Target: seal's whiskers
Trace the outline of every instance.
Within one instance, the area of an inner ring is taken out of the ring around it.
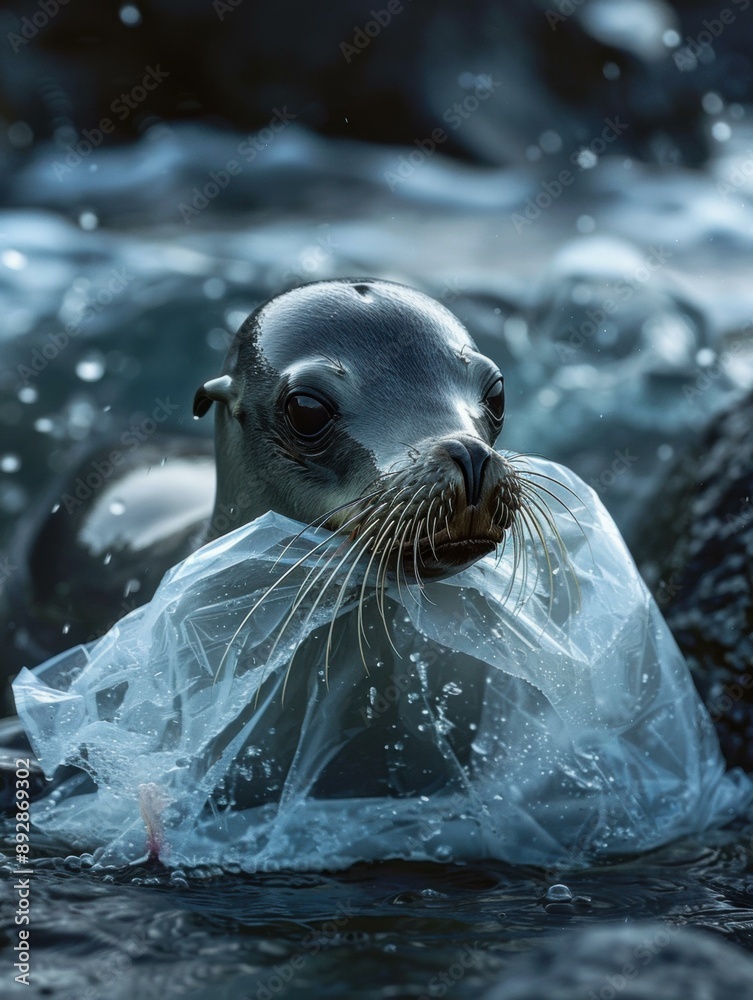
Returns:
[[[255,612],[261,605],[285,579],[309,559],[318,550],[325,548],[325,552],[321,556],[326,556],[326,547],[333,545],[333,536],[329,535],[296,561],[279,577],[272,584],[261,596],[247,613],[231,638],[228,642],[214,677],[214,684],[218,678],[235,640]],[[315,520],[301,530],[286,546],[282,554],[310,527],[332,516],[333,511],[330,511]],[[334,509],[338,511],[362,502],[363,498],[359,497]],[[356,512],[341,526],[341,530],[356,521],[361,516],[361,512]],[[279,561],[280,557],[274,562],[275,567]],[[317,569],[316,564],[311,571]],[[368,496],[379,495],[373,493]]]
[[[564,570],[568,599],[576,608],[580,608],[580,586],[570,561],[548,499],[558,503],[570,516],[581,531],[585,535],[576,515],[566,502],[541,483],[527,478],[530,474],[561,486],[580,500],[577,494],[550,476],[538,473],[518,465],[515,473],[522,503],[519,512],[533,544],[535,544],[534,531],[543,548],[550,579],[550,603],[552,599],[555,574],[545,536],[539,518],[547,527],[555,543],[557,562]],[[571,594],[571,584],[575,590],[575,599],[574,603]]]
[[[344,545],[339,546],[334,554],[317,573],[315,578],[306,588],[303,594],[300,589],[296,596],[293,607],[279,630],[278,634],[268,655],[268,663],[272,658],[283,635],[296,612],[301,606],[305,597],[321,577],[333,559],[345,548],[345,553],[342,557],[321,588],[307,614],[302,626],[301,632],[304,637],[308,624],[333,580],[343,566],[349,559],[353,558],[353,565],[349,571],[348,579],[367,547],[370,540],[370,530],[361,535],[356,542],[352,543],[346,539]],[[292,653],[287,668],[282,691],[283,704],[289,675],[293,660],[302,640],[298,641]],[[302,588],[316,568],[314,567],[303,582]]]
[[[552,511],[551,502],[556,502],[578,523],[575,513],[548,485],[560,485],[555,478],[526,468],[522,456],[499,457],[504,461],[496,485],[487,486],[485,505],[478,515],[461,504],[462,494],[456,495],[457,486],[447,481],[442,485],[417,481],[414,467],[392,471],[379,478],[378,487],[319,516],[286,543],[273,568],[308,528],[322,526],[344,511],[350,514],[334,527],[334,534],[314,545],[304,556],[292,563],[258,599],[239,625],[223,654],[215,677],[216,681],[232,647],[254,613],[286,579],[310,561],[310,565],[279,628],[266,658],[269,665],[283,638],[308,599],[314,597],[295,633],[300,637],[287,664],[281,695],[284,702],[293,661],[313,618],[327,596],[333,596],[324,652],[324,681],[328,689],[335,624],[357,570],[364,572],[357,594],[357,632],[359,652],[367,676],[370,670],[365,649],[371,645],[365,629],[364,608],[367,600],[369,581],[373,579],[375,603],[387,638],[395,654],[400,656],[392,639],[386,611],[389,570],[393,570],[400,602],[404,602],[403,584],[418,607],[428,596],[424,575],[432,554],[436,568],[445,566],[437,539],[452,553],[473,531],[491,533],[490,548],[497,538],[498,563],[511,539],[511,576],[503,601],[517,594],[513,613],[517,615],[538,588],[542,567],[547,577],[547,608],[545,625],[552,620],[559,568],[563,568],[568,598],[572,604],[571,580],[574,584],[579,605],[580,591]],[[531,548],[541,553],[541,559],[534,559],[535,578],[531,579]],[[257,699],[264,680],[263,676],[257,689]]]

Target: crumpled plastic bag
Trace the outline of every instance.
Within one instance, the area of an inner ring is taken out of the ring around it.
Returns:
[[[240,864],[245,870],[334,869],[380,858],[453,861],[493,858],[509,862],[576,867],[614,854],[642,851],[738,817],[753,802],[753,784],[743,772],[726,772],[715,734],[679,651],[608,513],[594,492],[570,470],[540,459],[528,459],[530,468],[563,484],[540,480],[561,502],[547,498],[569,565],[549,522],[539,519],[547,549],[535,534],[516,565],[512,545],[456,576],[420,587],[392,582],[382,602],[368,580],[359,623],[362,578],[356,570],[341,590],[351,562],[339,566],[343,538],[270,513],[203,547],[167,573],[151,603],[131,613],[98,642],[71,650],[17,677],[14,687],[18,711],[46,775],[65,763],[82,769],[33,806],[33,822],[109,864],[135,862],[149,851],[171,866]]]

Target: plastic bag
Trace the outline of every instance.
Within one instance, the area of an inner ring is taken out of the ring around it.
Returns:
[[[19,714],[47,776],[67,762],[87,773],[66,779],[32,811],[34,823],[108,863],[134,862],[150,851],[171,865],[239,864],[246,870],[335,869],[366,860],[395,858],[448,861],[494,858],[516,863],[578,866],[615,853],[642,851],[739,816],[753,801],[753,783],[741,772],[726,773],[712,726],[677,646],[600,499],[567,468],[532,458],[530,468],[563,484],[546,483],[552,522],[540,519],[546,547],[536,535],[517,564],[511,546],[453,577],[419,586],[392,582],[384,599],[341,559],[343,539],[270,513],[202,548],[168,573],[150,604],[131,613],[97,643],[74,649],[17,678],[14,687]]]

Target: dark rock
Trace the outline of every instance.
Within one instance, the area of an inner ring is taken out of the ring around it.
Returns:
[[[700,692],[715,723],[727,762],[753,772],[753,397],[747,397],[719,418],[709,431],[695,462],[686,458],[678,467],[655,509],[664,508],[665,513],[655,535],[665,532],[672,544],[659,560],[661,581],[656,593],[671,629],[690,664]]]

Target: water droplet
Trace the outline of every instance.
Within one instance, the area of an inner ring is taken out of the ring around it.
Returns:
[[[127,26],[131,27],[140,25],[143,19],[140,11],[134,4],[125,4],[120,8],[119,17],[122,23]]]
[[[43,417],[36,420],[33,425],[35,430],[41,433],[50,433],[54,427],[53,421],[49,418]]]
[[[712,92],[707,92],[702,99],[702,105],[705,112],[711,115],[717,115],[721,113],[724,107],[724,102],[718,93]]]
[[[0,459],[0,471],[7,473],[15,473],[21,468],[21,460],[17,455],[10,453],[3,455]]]
[[[598,161],[598,156],[591,149],[582,149],[577,154],[576,161],[583,170],[591,169],[597,165]]]
[[[69,623],[66,623],[62,628],[62,634],[67,635],[70,631],[71,627]]]
[[[81,229],[88,231],[96,229],[99,224],[98,216],[92,211],[87,210],[80,213],[78,217],[78,223]]]
[[[111,502],[108,509],[111,514],[115,516],[119,516],[123,514],[126,510],[126,506],[123,501],[118,499]]]
[[[37,389],[31,386],[25,386],[18,390],[18,399],[25,404],[31,404],[37,401],[38,397],[38,393]]]
[[[572,892],[565,884],[557,884],[550,887],[549,888],[546,893],[546,900],[552,902],[570,902],[572,899]]]
[[[729,140],[732,134],[732,131],[729,125],[725,122],[716,122],[712,127],[711,132],[714,139],[720,142],[725,142]]]
[[[92,354],[80,359],[77,363],[75,368],[77,376],[83,381],[88,382],[95,382],[101,379],[105,371],[105,365],[104,358],[99,354]]]

